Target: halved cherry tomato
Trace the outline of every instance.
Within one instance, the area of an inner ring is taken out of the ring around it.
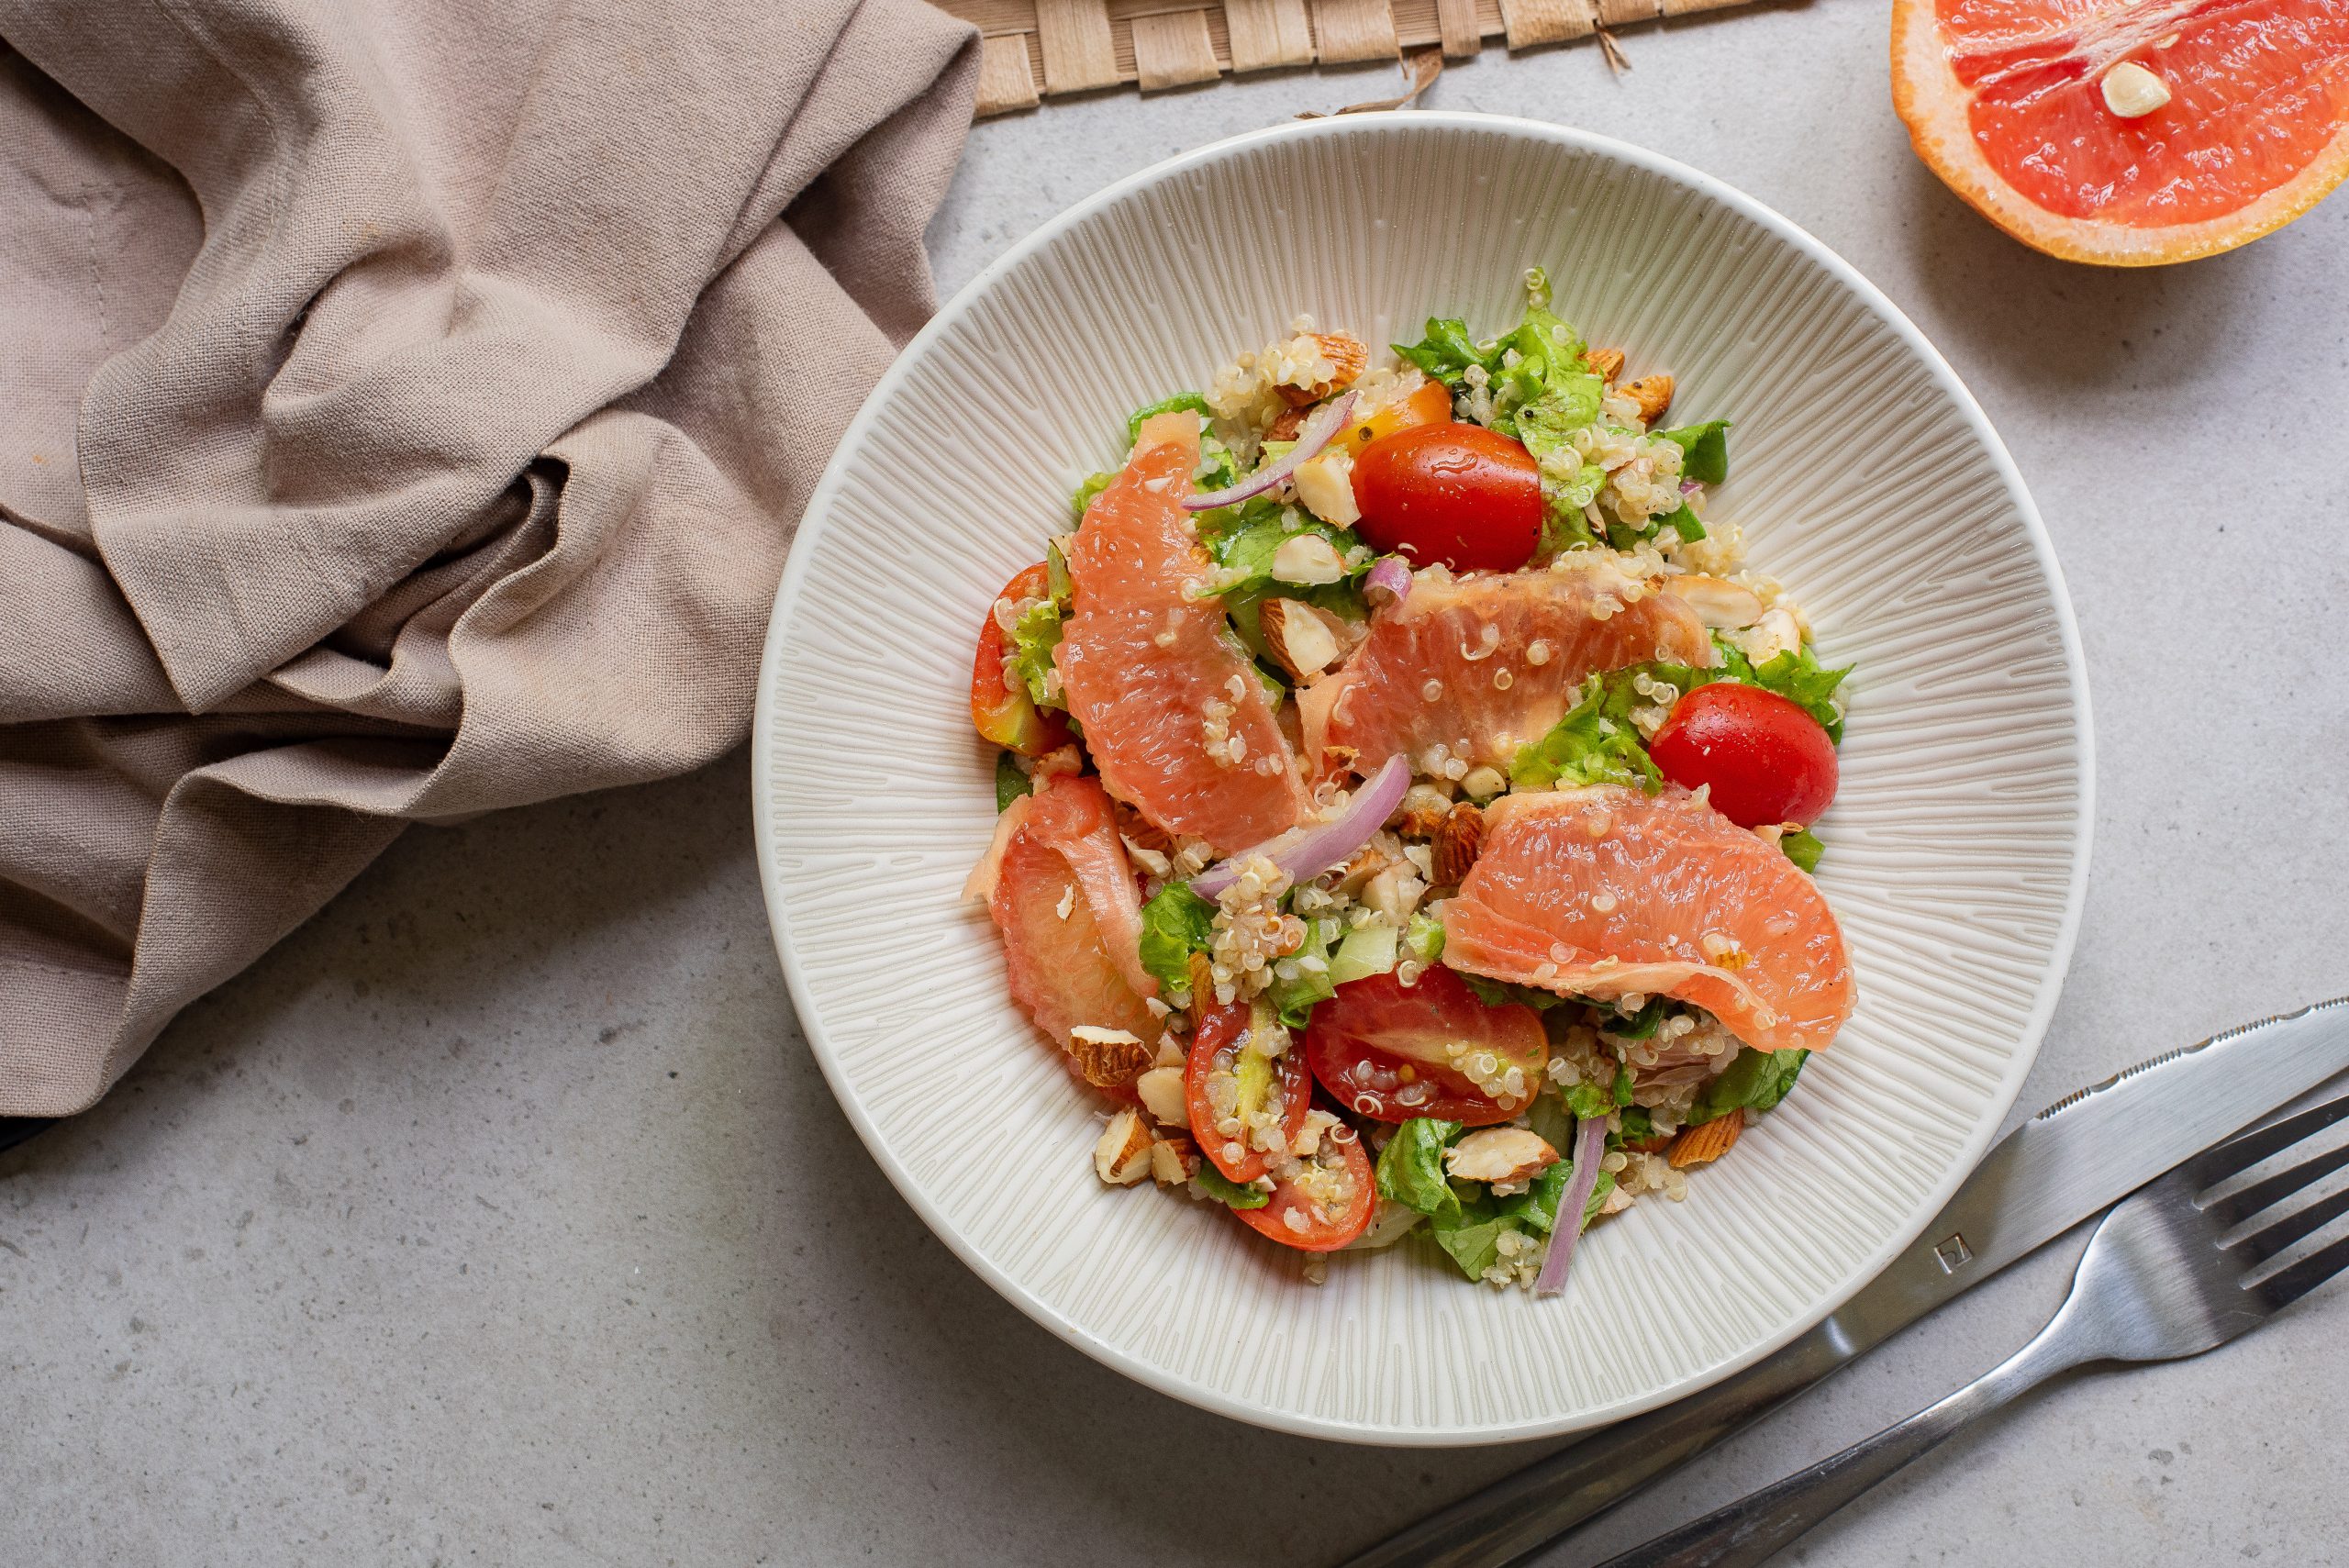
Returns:
[[[1835,747],[1824,728],[1802,706],[1776,693],[1734,682],[1720,682],[1695,688],[1679,699],[1650,744],[1651,756],[1666,778],[1688,789],[1709,784],[1711,806],[1742,828],[1786,822],[1807,827],[1826,810],[1838,789],[1839,771]]]
[[[1347,1245],[1366,1229],[1376,1208],[1375,1171],[1358,1136],[1342,1125],[1325,1133],[1315,1156],[1304,1162],[1302,1172],[1277,1182],[1267,1204],[1258,1208],[1231,1210],[1241,1220],[1272,1240],[1305,1251],[1330,1251]],[[1293,1224],[1288,1218],[1292,1213],[1302,1217]]]
[[[1452,391],[1441,382],[1429,381],[1406,398],[1388,405],[1361,419],[1350,422],[1332,438],[1331,448],[1357,455],[1373,442],[1409,428],[1453,420]]]
[[[981,628],[974,665],[971,690],[971,709],[975,728],[984,739],[1025,756],[1039,756],[1069,742],[1069,731],[1059,715],[1039,710],[1023,684],[1007,682],[1004,667],[1008,641],[991,603]],[[1046,597],[1050,593],[1048,569],[1041,562],[1014,577],[998,596],[1014,602]]]
[[[1186,1068],[1185,1087],[1189,1124],[1201,1150],[1225,1177],[1236,1183],[1248,1183],[1265,1173],[1271,1158],[1243,1133],[1233,1135],[1218,1130],[1219,1117],[1208,1092],[1211,1078],[1227,1074],[1236,1077],[1240,1118],[1244,1123],[1267,1095],[1278,1097],[1285,1147],[1295,1140],[1310,1106],[1312,1080],[1301,1050],[1295,1045],[1275,1059],[1249,1050],[1255,1029],[1275,1024],[1268,1014],[1260,1018],[1248,1003],[1210,1006],[1199,1018]],[[1235,1158],[1229,1150],[1236,1144],[1241,1151]]]
[[[1524,1005],[1486,1006],[1451,969],[1427,968],[1408,988],[1390,972],[1349,982],[1314,1008],[1307,1030],[1306,1051],[1315,1076],[1341,1105],[1362,1115],[1395,1123],[1424,1116],[1475,1127],[1505,1121],[1525,1109],[1542,1082],[1548,1056],[1548,1040],[1539,1015]]]
[[[1376,550],[1399,551],[1419,566],[1441,562],[1456,570],[1513,570],[1526,565],[1539,546],[1543,521],[1538,466],[1523,445],[1475,424],[1449,422],[1419,426],[1370,442],[1355,456],[1352,483],[1359,512],[1356,532]]]

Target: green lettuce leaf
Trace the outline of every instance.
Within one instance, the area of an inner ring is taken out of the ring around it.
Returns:
[[[1446,1176],[1443,1161],[1445,1150],[1464,1131],[1460,1123],[1420,1118],[1402,1121],[1381,1151],[1376,1165],[1375,1184],[1380,1195],[1447,1222],[1458,1215],[1461,1200]]]
[[[1295,958],[1313,957],[1322,961],[1318,971],[1312,966],[1302,965],[1294,980],[1276,978],[1265,992],[1284,1025],[1293,1029],[1305,1028],[1313,1006],[1334,995],[1334,984],[1329,970],[1330,943],[1339,923],[1332,918],[1304,921],[1307,935]]]
[[[1208,1195],[1235,1209],[1252,1209],[1266,1207],[1271,1195],[1252,1184],[1235,1184],[1222,1175],[1209,1162],[1203,1159],[1192,1179]]]
[[[1662,776],[1650,757],[1630,712],[1641,701],[1631,684],[1632,670],[1591,674],[1577,703],[1545,737],[1520,749],[1511,764],[1510,778],[1519,787],[1545,788],[1563,783],[1580,785],[1608,783],[1636,785],[1652,794],[1662,788]]]
[[[1080,522],[1092,501],[1116,479],[1115,472],[1098,472],[1091,474],[1078,485],[1072,497],[1072,511],[1075,519]]]
[[[1795,864],[1807,873],[1814,873],[1823,851],[1823,843],[1807,828],[1784,836],[1778,840],[1780,848]]]
[[[1424,912],[1414,912],[1402,933],[1402,946],[1412,958],[1422,963],[1434,963],[1441,958],[1445,943],[1445,932],[1440,917]]]
[[[1792,1088],[1809,1052],[1800,1049],[1767,1052],[1743,1046],[1727,1070],[1701,1091],[1683,1125],[1697,1126],[1742,1108],[1761,1112],[1774,1108]]]
[[[1022,681],[1030,697],[1040,706],[1065,708],[1063,698],[1047,695],[1046,677],[1052,670],[1052,653],[1062,638],[1062,613],[1058,604],[1047,599],[1032,606],[1016,622],[1009,639],[1011,647],[1010,666],[1012,673]]]
[[[1596,1026],[1611,1037],[1631,1040],[1642,1040],[1653,1037],[1670,1006],[1670,998],[1659,995],[1649,997],[1638,1013],[1625,1017],[1611,1001],[1594,1003],[1599,1013]]]
[[[1455,971],[1461,980],[1487,1006],[1522,1005],[1540,1012],[1560,1006],[1571,999],[1546,989],[1510,982],[1497,981],[1463,971]]]
[[[1731,421],[1717,419],[1654,432],[1657,436],[1673,441],[1683,449],[1682,475],[1710,486],[1724,483],[1729,473],[1726,437]]]
[[[999,814],[1016,800],[1030,793],[1031,778],[1018,767],[1012,753],[1007,751],[998,753],[995,770],[996,793]]]
[[[1482,350],[1469,336],[1463,321],[1458,318],[1431,318],[1427,321],[1422,340],[1413,345],[1390,344],[1397,355],[1429,375],[1456,388],[1469,365],[1482,365],[1491,371],[1498,360],[1498,349]]]
[[[1190,988],[1189,959],[1192,952],[1208,951],[1216,905],[1193,892],[1186,882],[1171,881],[1143,906],[1139,954],[1145,969],[1169,991],[1187,994]]]
[[[1551,1234],[1555,1226],[1560,1200],[1572,1177],[1573,1162],[1564,1159],[1542,1171],[1523,1192],[1501,1199],[1473,1190],[1460,1198],[1456,1218],[1431,1217],[1430,1232],[1469,1280],[1479,1280],[1497,1259],[1501,1236],[1513,1232],[1533,1236]],[[1610,1174],[1602,1172],[1591,1200],[1586,1204],[1582,1223],[1586,1226],[1614,1184]]]

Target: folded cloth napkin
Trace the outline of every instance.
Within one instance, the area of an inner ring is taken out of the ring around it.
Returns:
[[[184,1004],[237,972],[327,901],[413,820],[439,819],[690,770],[744,735],[767,608],[797,516],[850,416],[934,302],[922,239],[961,150],[978,71],[974,30],[912,0],[0,0],[0,1115],[70,1114],[98,1098]]]

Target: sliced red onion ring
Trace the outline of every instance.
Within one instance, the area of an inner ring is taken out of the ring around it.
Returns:
[[[1237,880],[1241,865],[1256,855],[1266,855],[1295,882],[1302,882],[1348,860],[1372,838],[1397,808],[1409,785],[1409,763],[1399,754],[1390,758],[1374,776],[1357,788],[1345,810],[1334,820],[1301,829],[1297,828],[1226,859],[1192,880],[1191,889],[1202,897],[1212,900]]]
[[[1365,596],[1374,589],[1389,594],[1398,605],[1410,592],[1414,581],[1408,562],[1398,555],[1387,555],[1378,560],[1364,576],[1364,586]]]
[[[1180,503],[1185,509],[1195,512],[1228,506],[1272,489],[1289,478],[1298,466],[1319,454],[1347,421],[1356,396],[1350,390],[1333,402],[1321,406],[1305,420],[1291,450],[1226,489],[1186,495]]]
[[[1553,1296],[1563,1291],[1582,1227],[1582,1216],[1597,1182],[1605,1146],[1607,1118],[1601,1117],[1578,1121],[1573,1154],[1574,1168],[1560,1199],[1549,1245],[1535,1287],[1536,1296]]]

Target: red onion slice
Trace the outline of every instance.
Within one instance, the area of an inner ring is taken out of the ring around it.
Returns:
[[[1409,786],[1409,763],[1399,754],[1390,758],[1374,776],[1356,789],[1345,810],[1333,820],[1301,829],[1297,828],[1226,859],[1192,880],[1192,891],[1211,901],[1238,879],[1240,866],[1255,855],[1266,855],[1295,882],[1300,883],[1346,861],[1361,849],[1393,814]]]
[[[1350,390],[1333,402],[1318,408],[1303,424],[1291,450],[1224,490],[1197,494],[1184,497],[1180,503],[1186,510],[1195,512],[1224,506],[1271,490],[1288,479],[1297,467],[1319,454],[1348,419],[1356,395]]]
[[[1408,562],[1398,555],[1388,555],[1379,559],[1365,574],[1364,584],[1365,596],[1375,589],[1388,594],[1399,605],[1411,591],[1414,580]]]
[[[1535,1287],[1537,1296],[1562,1293],[1582,1228],[1582,1216],[1597,1182],[1605,1145],[1607,1118],[1600,1117],[1581,1120],[1577,1125],[1573,1158],[1573,1170],[1559,1203],[1549,1246]]]

